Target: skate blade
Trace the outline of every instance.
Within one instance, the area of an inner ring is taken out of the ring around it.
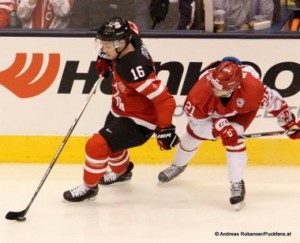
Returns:
[[[171,181],[172,179],[158,178],[158,182],[163,183],[167,183]]]
[[[62,199],[62,202],[65,203],[81,203],[91,201],[95,201],[97,197],[95,196],[90,198],[89,198],[82,201],[74,201],[74,202],[66,200],[67,199]]]
[[[244,201],[241,202],[236,204],[234,204],[232,205],[235,210],[235,211],[239,211],[245,206],[246,202]]]

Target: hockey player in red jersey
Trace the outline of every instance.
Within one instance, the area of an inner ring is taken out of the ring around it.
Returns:
[[[103,128],[97,133],[96,133],[87,141],[85,149],[86,153],[86,159],[84,168],[83,183],[73,189],[66,191],[63,196],[65,200],[73,202],[82,201],[96,196],[98,192],[98,183],[107,185],[117,182],[131,179],[132,174],[133,164],[129,157],[128,148],[140,146],[144,144],[155,132],[158,144],[162,150],[169,150],[179,143],[179,139],[175,132],[175,127],[172,123],[172,117],[176,105],[174,99],[162,82],[158,79],[155,71],[153,62],[139,34],[139,30],[136,25],[121,18],[116,17],[109,20],[101,26],[98,30],[96,39],[100,41],[102,47],[98,57],[96,67],[100,75],[106,77],[109,73],[113,73],[112,88],[112,105]],[[111,171],[106,170],[109,166]]]
[[[177,149],[175,159],[172,165],[159,173],[158,179],[162,182],[168,182],[183,172],[189,162],[195,154],[199,146],[206,140],[213,140],[222,139],[222,143],[226,147],[226,151],[228,174],[231,185],[231,193],[230,202],[237,211],[244,206],[245,190],[245,184],[243,178],[247,160],[246,148],[244,140],[241,136],[251,123],[260,107],[265,107],[267,111],[277,118],[279,126],[286,130],[295,129],[299,129],[300,122],[296,120],[295,115],[289,111],[289,107],[277,91],[273,90],[261,83],[258,73],[250,66],[241,64],[239,60],[233,57],[228,57],[213,64],[201,75],[199,80],[190,91],[184,103],[184,111],[188,120],[188,124],[185,132],[181,138],[180,145]],[[292,139],[300,139],[300,131],[296,131],[288,135]]]

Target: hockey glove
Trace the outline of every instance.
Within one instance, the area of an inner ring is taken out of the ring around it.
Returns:
[[[180,141],[180,140],[176,133],[175,132],[175,127],[176,126],[172,125],[168,128],[156,129],[155,133],[157,138],[157,142],[161,150],[169,150],[176,146]]]
[[[103,77],[107,77],[112,71],[112,64],[111,60],[107,59],[105,54],[102,52],[100,52],[97,59],[96,65],[96,69],[99,75],[101,75]]]
[[[300,121],[296,122],[295,115],[287,109],[285,110],[283,110],[277,117],[278,124],[284,129],[288,131],[287,136],[292,139],[300,139]],[[287,130],[291,130],[289,131]],[[294,129],[296,130],[293,130]]]
[[[229,122],[226,118],[221,118],[219,119],[214,119],[213,124],[213,130],[212,132],[214,137],[221,137],[223,145],[226,146],[236,146],[239,138],[237,132],[234,128]]]

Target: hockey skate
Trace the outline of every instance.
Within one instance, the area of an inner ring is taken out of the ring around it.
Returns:
[[[98,185],[92,188],[87,187],[85,184],[82,184],[70,190],[64,192],[63,196],[66,201],[73,202],[78,202],[94,198],[98,193]]]
[[[241,181],[236,183],[232,183],[231,181],[231,193],[230,202],[231,204],[234,208],[237,211],[241,210],[245,205],[245,201],[244,200],[246,191],[245,190],[245,184],[243,180]]]
[[[188,165],[182,166],[171,165],[171,166],[160,172],[158,178],[160,182],[168,182],[175,178],[176,177],[184,171],[187,166]]]
[[[123,174],[119,175],[111,171],[107,172],[106,173],[100,181],[99,184],[102,185],[109,185],[117,182],[121,182],[125,181],[130,180],[132,176],[132,172],[131,172],[134,167],[134,164],[131,162],[130,161],[127,169]]]

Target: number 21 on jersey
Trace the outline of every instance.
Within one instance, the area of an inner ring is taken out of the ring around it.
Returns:
[[[195,110],[195,106],[192,105],[190,101],[187,101],[184,107],[184,110],[187,115],[191,117],[193,117],[193,114]]]

